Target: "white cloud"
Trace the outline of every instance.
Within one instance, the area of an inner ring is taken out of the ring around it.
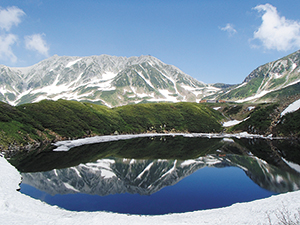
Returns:
[[[47,57],[48,57],[48,54],[49,48],[46,42],[43,38],[44,35],[45,37],[45,34],[32,34],[34,35],[26,36],[25,37],[25,45],[28,50],[32,50],[36,51],[41,54]]]
[[[12,6],[14,7],[8,7],[5,9],[0,8],[0,30],[4,31],[0,34],[0,59],[4,59],[4,60],[8,59],[13,62],[17,62],[17,58],[15,55],[12,50],[12,46],[17,42],[17,36],[13,34],[9,33],[10,30],[12,26],[16,26],[21,22],[21,18],[24,14],[25,15],[24,11],[18,8],[18,7]]]
[[[10,31],[13,26],[18,26],[21,22],[21,18],[25,15],[24,11],[15,6],[11,6],[13,7],[8,7],[4,9],[0,7],[0,59],[8,59],[12,62],[16,62],[18,57],[13,53],[12,46],[16,43],[18,39],[17,35],[11,33]],[[43,34],[35,34],[24,37],[26,49],[36,51],[44,56],[48,57],[49,48],[43,36],[46,36]]]
[[[234,28],[232,24],[228,23],[227,23],[225,27],[223,27],[219,28],[223,31],[227,31],[231,37],[233,35],[238,32],[234,29]]]
[[[14,7],[7,7],[6,9],[2,9],[0,6],[0,28],[3,30],[9,31],[13,25],[17,26],[21,21],[21,17],[26,14],[24,12],[23,10],[22,10],[17,7],[13,6]]]
[[[3,59],[7,59],[7,58],[13,62],[15,62],[17,61],[17,57],[14,54],[11,47],[17,40],[17,36],[12,34],[8,34],[6,35],[0,35],[0,58]]]
[[[262,42],[262,46],[267,49],[274,49],[280,51],[286,51],[296,47],[299,48],[300,46],[300,22],[286,19],[283,15],[282,18],[278,13],[276,7],[269,4],[259,5],[253,8],[259,12],[263,12],[262,19],[262,23],[258,29],[258,30],[254,32],[254,39],[258,39]]]

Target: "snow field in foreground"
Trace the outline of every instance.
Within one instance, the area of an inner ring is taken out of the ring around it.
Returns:
[[[176,214],[171,214],[155,216],[145,216],[131,215],[103,212],[79,212],[69,211],[53,206],[48,205],[38,200],[36,200],[17,191],[21,178],[19,172],[2,157],[0,157],[0,169],[1,173],[0,180],[0,224],[4,225],[9,224],[60,224],[68,225],[99,224],[108,224],[112,225],[116,224],[129,225],[154,224],[212,224],[216,225],[220,224],[224,225],[229,224],[269,224],[270,219],[273,225],[279,221],[281,212],[293,219],[295,214],[299,216],[300,210],[300,191],[283,194],[247,203],[238,203],[229,207]]]

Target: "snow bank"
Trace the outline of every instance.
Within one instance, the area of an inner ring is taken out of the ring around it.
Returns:
[[[265,91],[261,91],[260,93],[257,93],[253,96],[248,97],[244,99],[238,100],[235,102],[239,103],[243,103],[245,102],[254,100],[260,98],[269,93],[273,91],[269,91],[263,90]]]
[[[240,121],[236,120],[234,120],[228,121],[223,123],[223,127],[228,127],[236,125],[244,121],[245,121],[251,117],[248,117],[246,118],[245,119]]]
[[[300,99],[297,100],[291,104],[281,113],[281,117],[288,113],[290,113],[296,111],[300,108]]]
[[[251,110],[255,109],[255,106],[249,106],[248,109],[248,111],[252,111]]]
[[[103,212],[79,212],[69,211],[53,206],[47,204],[16,191],[21,178],[17,170],[12,166],[2,157],[0,157],[0,169],[1,173],[0,180],[0,224],[4,225],[19,224],[29,225],[33,224],[37,225],[42,224],[54,224],[74,225],[91,224],[104,225],[108,224],[112,225],[117,224],[129,225],[154,224],[170,224],[174,225],[185,224],[212,224],[216,225],[220,224],[224,225],[229,224],[269,224],[268,217],[274,225],[278,220],[279,211],[288,212],[292,215],[299,213],[300,191],[283,194],[247,203],[241,203],[235,204],[229,207],[210,210],[206,210],[177,214],[172,214],[156,216],[145,216],[131,215]]]
[[[232,120],[230,121],[228,121],[223,123],[223,127],[228,127],[236,125],[244,121]]]
[[[270,136],[266,137],[262,135],[249,134],[246,132],[241,132],[243,133],[229,134],[207,133],[155,133],[137,134],[115,135],[111,135],[97,136],[79,139],[73,140],[63,141],[59,141],[53,144],[53,145],[57,147],[52,151],[67,151],[74,147],[82,146],[82,145],[99,143],[106,142],[122,140],[137,138],[147,137],[164,136],[181,136],[193,138],[194,137],[217,138],[257,138],[272,139],[276,139],[271,137]],[[244,121],[248,119],[247,117]],[[227,122],[228,123],[231,121]]]
[[[167,135],[171,136],[171,134],[155,134],[149,133],[151,134],[141,134],[129,135],[131,134],[125,135],[111,135],[97,136],[79,139],[75,140],[65,141],[59,141],[53,144],[58,147],[52,151],[67,151],[72,148],[75,147],[81,146],[87,144],[92,144],[97,143],[114,141],[130,139],[143,137],[162,136],[167,136]],[[185,135],[183,134],[175,134],[178,135]]]

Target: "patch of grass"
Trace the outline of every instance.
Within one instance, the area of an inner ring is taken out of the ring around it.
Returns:
[[[169,131],[176,130],[176,131],[199,132],[220,132],[222,128],[219,122],[218,122],[222,117],[220,113],[203,105],[195,103],[153,103],[149,104],[142,104],[122,106],[114,109],[123,119],[127,125],[123,131],[131,130],[135,133],[139,133],[154,130],[158,132]]]
[[[7,148],[10,144],[17,144],[22,145],[32,141],[31,139],[39,140],[39,136],[37,134],[36,130],[43,130],[43,127],[37,122],[30,117],[30,115],[26,115],[16,108],[5,103],[0,102],[0,144],[3,148]]]
[[[235,115],[239,112],[241,111],[242,107],[242,105],[232,105],[234,106],[229,106],[225,107],[223,111],[228,115]]]

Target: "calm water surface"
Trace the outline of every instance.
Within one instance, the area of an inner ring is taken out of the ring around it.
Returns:
[[[153,215],[180,212],[194,211],[194,210],[215,208],[227,206],[237,202],[245,202],[261,198],[268,197],[276,193],[261,188],[245,175],[244,171],[235,167],[221,168],[223,169],[206,167],[195,172],[191,175],[185,178],[174,185],[165,187],[159,191],[151,195],[146,195],[123,193],[104,196],[84,194],[56,194],[53,196],[44,191],[41,191],[27,184],[21,184],[21,192],[31,196],[35,198],[40,199],[52,205],[57,205],[68,210],[83,211],[109,211],[122,213],[139,214],[148,214]]]
[[[50,149],[35,152],[30,155],[20,156],[14,162],[16,167],[22,172],[23,180],[21,187],[21,192],[28,195],[46,202],[69,210],[82,211],[107,211],[123,213],[153,215],[182,212],[223,207],[239,202],[245,202],[268,197],[275,194],[291,191],[298,190],[300,186],[300,174],[297,168],[299,164],[299,143],[283,143],[283,141],[274,141],[239,139],[221,139],[170,137],[160,138],[143,138],[82,146],[72,149],[68,152],[54,152]],[[286,149],[291,150],[290,154]]]

